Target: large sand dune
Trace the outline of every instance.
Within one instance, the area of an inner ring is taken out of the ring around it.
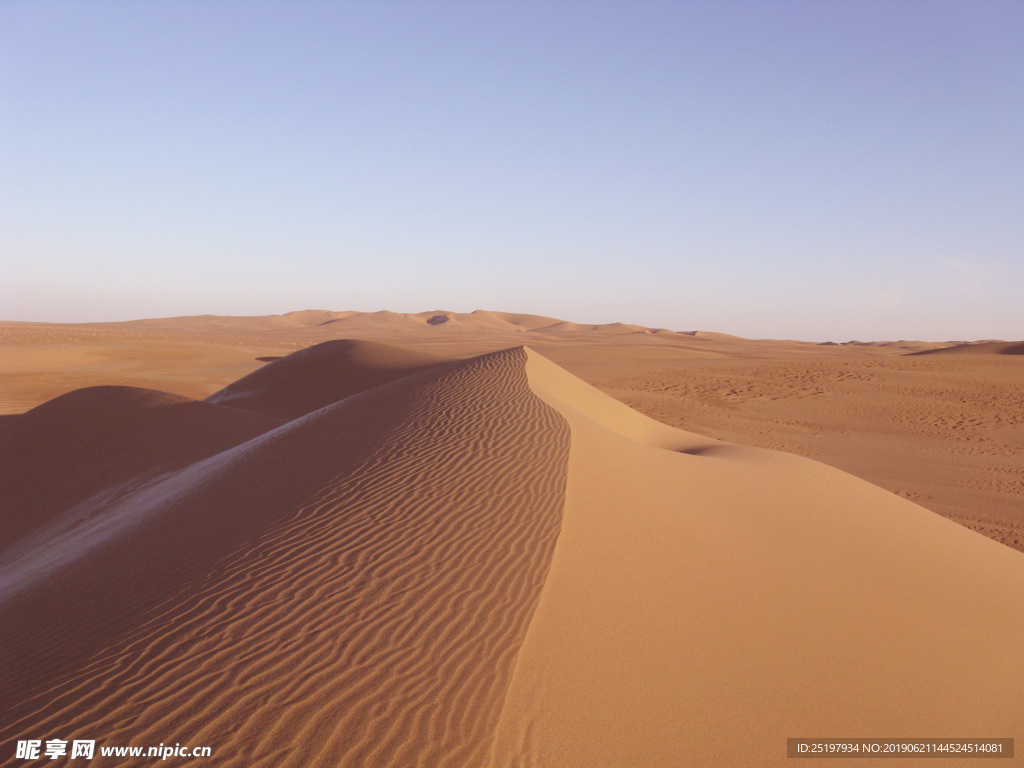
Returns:
[[[369,341],[344,339],[323,343],[276,360],[209,396],[207,402],[231,406],[275,417],[295,418],[359,392],[444,362],[443,358],[428,353],[394,347]]]
[[[0,549],[58,513],[95,495],[111,491],[144,474],[181,468],[245,441],[281,424],[281,420],[239,410],[195,401],[177,395],[129,387],[100,386],[81,389],[56,398],[0,426],[0,497],[6,502],[0,530]]]
[[[335,341],[272,362],[202,402],[140,390],[79,391],[0,423],[0,440],[35,451],[40,475],[17,479],[18,510],[0,558],[0,688],[3,692],[2,745],[19,738],[93,738],[108,744],[184,743],[214,747],[212,764],[236,766],[720,766],[784,764],[787,736],[1019,736],[1024,687],[1024,555],[843,472],[797,456],[725,443],[653,422],[581,381],[524,346],[451,360],[384,345]],[[546,318],[489,314],[479,321],[544,329]],[[303,313],[273,322],[318,328],[340,318]]]

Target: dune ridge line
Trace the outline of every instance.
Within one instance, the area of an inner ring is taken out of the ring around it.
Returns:
[[[201,402],[139,390],[71,393],[13,423],[37,427],[39,457],[66,421],[85,437],[126,413],[135,415],[110,435],[90,471],[70,472],[58,462],[22,486],[27,495],[65,473],[73,490],[49,496],[42,520],[0,551],[0,686],[12,692],[0,729],[7,741],[35,733],[139,744],[184,740],[213,746],[218,766],[462,766],[466,768],[551,768],[785,765],[787,736],[1014,736],[1024,695],[1024,614],[1024,556],[851,475],[799,456],[727,443],[657,423],[585,383],[529,347],[515,347],[456,361],[374,342],[341,340],[281,357]],[[33,436],[4,429],[0,441],[7,451]],[[104,476],[109,458],[135,456],[119,474]],[[175,450],[131,450],[159,442],[173,436]],[[220,426],[205,440],[196,439],[205,418]],[[188,429],[170,417],[186,407]],[[116,485],[92,495],[108,476]]]
[[[35,677],[48,677],[48,684],[10,709],[4,735],[55,731],[98,734],[111,743],[156,743],[184,730],[192,742],[215,745],[218,765],[480,765],[489,745],[514,656],[540,589],[560,523],[569,440],[565,420],[531,393],[524,373],[525,353],[519,349],[443,364],[326,406],[195,468],[204,476],[189,478],[193,491],[145,513],[153,520],[99,552],[80,555],[71,568],[5,606],[5,627],[17,626],[38,643],[48,624],[83,600],[91,606],[71,618],[98,623],[128,601],[140,620],[113,628],[117,635],[83,652],[78,664],[61,664],[76,640],[69,633],[33,653],[25,642],[13,649]],[[114,573],[122,554],[140,547],[161,563],[126,583]],[[196,526],[208,531],[251,528],[225,548],[187,533]],[[120,504],[142,506],[148,497],[145,492]]]

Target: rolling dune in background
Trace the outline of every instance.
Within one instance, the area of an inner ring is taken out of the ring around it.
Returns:
[[[5,691],[0,744],[25,737],[95,738],[109,744],[187,743],[213,746],[213,764],[235,766],[582,766],[783,765],[790,736],[955,736],[1018,737],[1024,693],[1024,556],[851,475],[805,458],[723,442],[660,424],[617,402],[526,346],[451,356],[365,341],[332,340],[273,361],[202,400],[125,387],[79,390],[0,422],[0,450],[26,464],[5,477],[15,508],[0,557],[0,688]],[[551,318],[496,313],[389,315],[388,325],[486,325],[512,335],[554,335]],[[267,327],[322,328],[363,321],[356,313],[306,312],[267,321]],[[596,333],[633,335],[632,326],[615,326]]]

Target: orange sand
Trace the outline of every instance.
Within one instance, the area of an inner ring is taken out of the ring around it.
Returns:
[[[0,325],[0,393],[11,415],[0,418],[0,690],[4,690],[0,765],[18,765],[12,744],[19,738],[96,738],[100,744],[184,743],[214,747],[212,764],[235,766],[578,766],[783,765],[789,736],[1018,737],[1024,687],[1024,554],[811,457],[889,471],[894,482],[916,483],[975,522],[982,518],[929,479],[929,461],[946,462],[986,490],[984,469],[1019,438],[1019,401],[986,423],[986,403],[1002,403],[1022,375],[1011,345],[909,357],[942,344],[824,346],[615,325],[588,326],[508,313],[301,313],[269,318],[186,318],[93,326]],[[666,421],[692,426],[688,432],[653,421],[569,373],[568,368]],[[1000,508],[998,539],[1022,521],[1012,505]],[[945,403],[960,403],[967,420],[950,422]],[[944,453],[936,448],[943,423],[955,437]]]

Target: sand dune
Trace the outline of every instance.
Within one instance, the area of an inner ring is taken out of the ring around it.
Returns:
[[[10,423],[74,458],[42,465],[48,483],[87,489],[45,497],[38,524],[0,552],[0,686],[4,690],[3,743],[33,734],[94,737],[111,744],[212,744],[217,766],[577,766],[784,765],[787,736],[1016,736],[1024,697],[1024,614],[1024,556],[850,475],[804,458],[726,443],[656,423],[599,392],[540,355],[521,347],[455,361],[380,344],[339,341],[300,351],[269,364],[202,402],[136,390],[76,391]],[[83,441],[103,433],[104,455],[129,461],[129,435],[140,434],[137,465],[113,479],[116,494],[95,494],[105,477],[80,465]],[[176,410],[208,431],[147,420]],[[123,417],[130,429],[102,432]]]
[[[784,451],[819,460],[866,479],[1016,549],[1024,551],[1024,401],[1020,396],[1024,382],[1023,357],[993,354],[906,355],[897,347],[883,356],[849,348],[823,347],[820,353],[806,356],[779,350],[772,357],[770,343],[738,357],[711,356],[721,348],[716,342],[704,360],[644,361],[638,351],[623,352],[622,357],[586,368],[567,359],[573,370],[632,407],[669,424],[725,440]],[[558,358],[558,350],[544,350]]]
[[[280,317],[300,325],[308,327],[312,327],[324,325],[357,314],[354,312],[336,312],[324,310],[303,310],[286,313]]]
[[[500,312],[447,313],[447,323],[428,324],[439,312],[404,313],[308,310],[284,315],[251,318],[208,316],[94,324],[0,323],[0,417],[22,413],[57,396],[82,387],[115,384],[167,391],[195,399],[205,398],[288,352],[338,338],[359,338],[462,358],[526,343],[595,386],[659,421],[733,442],[797,453],[855,474],[1018,550],[1024,551],[1024,415],[1019,394],[1024,378],[1020,355],[950,353],[920,357],[908,353],[956,346],[956,342],[886,341],[833,344],[748,339],[705,331],[679,332],[652,329],[610,334],[593,325],[572,324],[576,330],[559,333],[530,332],[561,322],[549,317]],[[985,349],[990,342],[971,342],[970,348]],[[329,322],[349,318],[353,325]]]
[[[5,502],[0,538],[0,550],[31,529],[96,494],[115,490],[125,483],[146,474],[176,470],[248,440],[281,424],[280,420],[150,390],[127,387],[94,387],[70,392],[0,425],[0,496]]]
[[[1013,647],[1024,634],[1024,620],[1006,609],[1024,595],[1024,557],[849,475],[794,456],[721,443],[652,423],[599,392],[583,396],[579,382],[537,355],[530,356],[531,386],[569,421],[572,435],[566,503],[558,545],[539,605],[520,653],[495,744],[494,763],[502,766],[786,765],[781,734],[870,733],[894,737],[925,733],[1015,731],[1024,689],[1024,662]]]
[[[482,310],[463,313],[438,309],[412,313],[395,312],[384,310],[366,312],[360,311],[304,310],[277,315],[246,317],[206,315],[149,319],[130,322],[134,329],[149,332],[188,333],[214,335],[242,333],[287,334],[289,330],[304,332],[368,334],[373,336],[404,335],[432,329],[442,335],[451,332],[499,335],[535,331],[550,333],[652,333],[666,330],[625,323],[581,324],[541,315]],[[119,330],[125,323],[82,323],[75,327],[79,333]],[[36,327],[54,325],[42,323],[11,323],[10,326]]]
[[[555,334],[590,332],[596,332],[614,334],[652,333],[656,330],[641,326],[623,323],[616,323],[589,325],[583,325],[576,323],[564,321],[559,321],[546,326],[532,329],[538,333]]]
[[[979,342],[959,344],[940,348],[924,350],[914,353],[920,355],[943,354],[968,354],[975,355],[980,354],[991,355],[1024,355],[1024,342],[987,341],[989,342]]]
[[[434,310],[417,313],[394,313],[390,311],[333,313],[338,316],[324,321],[320,325],[329,325],[348,330],[371,330],[378,333],[383,330],[404,331],[430,327],[447,331],[454,330],[478,332],[496,331],[513,332],[529,331],[560,322],[553,318],[535,315],[476,310],[470,313],[460,313],[443,310]]]
[[[518,646],[540,589],[557,533],[565,480],[568,428],[528,387],[520,350],[435,367],[377,387],[303,417],[96,510],[87,522],[2,562],[4,644],[5,690],[31,690],[8,713],[9,732],[52,728],[108,734],[110,739],[165,741],[170,728],[197,743],[217,744],[225,765],[475,765],[485,757]]]
[[[525,330],[535,330],[559,322],[556,318],[532,314],[514,313],[480,310],[476,310],[471,314],[475,315],[495,318],[518,328]]]
[[[208,397],[205,402],[231,406],[266,415],[292,419],[362,391],[444,362],[443,357],[363,340],[338,340],[326,342],[275,361]]]

